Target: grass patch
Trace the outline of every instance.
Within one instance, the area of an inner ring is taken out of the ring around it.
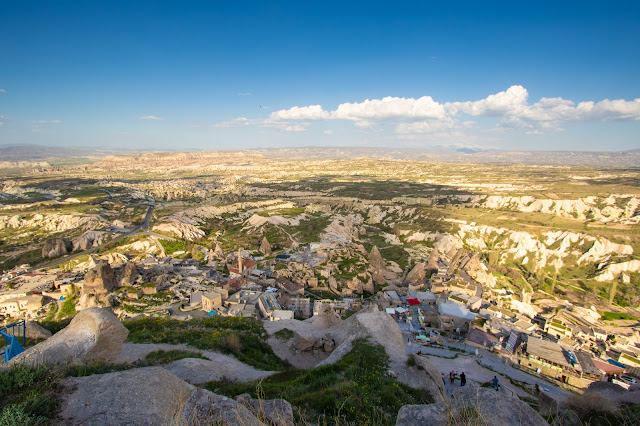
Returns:
[[[259,396],[266,399],[284,398],[303,412],[305,419],[319,419],[318,423],[355,424],[395,424],[397,412],[405,404],[425,404],[433,402],[431,395],[424,391],[413,389],[398,382],[386,374],[388,366],[388,358],[382,346],[370,344],[364,339],[354,341],[353,348],[344,358],[337,363],[307,370],[290,370],[273,375],[258,383],[236,384],[213,382],[206,385],[209,390],[229,396],[234,396],[244,393],[250,393],[254,398]]]
[[[0,405],[2,409],[0,420],[0,425],[41,425],[48,424],[57,406],[56,392],[58,387],[58,377],[47,367],[42,366],[33,368],[24,366],[16,365],[0,372]]]
[[[293,331],[286,328],[284,328],[274,333],[274,336],[279,339],[286,340],[293,338],[294,334],[294,332]]]
[[[74,292],[73,294],[67,294],[65,299],[58,313],[58,318],[61,319],[75,316],[76,312],[76,301],[79,297],[77,293]]]
[[[606,321],[625,320],[640,320],[638,317],[624,313],[612,312],[601,312],[602,318],[602,319]]]
[[[66,327],[71,322],[72,318],[69,317],[64,319],[56,321],[51,319],[47,319],[36,322],[44,328],[48,330],[53,334],[54,334]]]
[[[271,348],[265,341],[266,333],[259,322],[251,318],[229,317],[210,317],[206,318],[196,318],[185,321],[165,318],[144,318],[124,322],[123,324],[129,331],[128,341],[136,343],[155,343],[186,344],[201,350],[211,350],[233,355],[239,360],[257,368],[265,370],[281,370],[287,367],[286,363],[274,354]]]
[[[177,251],[183,251],[187,252],[188,250],[187,244],[179,241],[173,241],[161,239],[158,239],[163,248],[165,253],[169,255]]]
[[[197,352],[185,350],[180,350],[177,349],[173,350],[166,351],[162,350],[157,350],[150,353],[146,355],[145,360],[147,365],[157,365],[166,364],[180,359],[189,358],[195,358],[208,360],[208,357],[203,356],[201,352]]]

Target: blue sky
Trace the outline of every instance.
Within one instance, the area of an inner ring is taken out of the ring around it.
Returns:
[[[425,0],[393,2],[188,2],[95,1],[87,2],[4,2],[0,22],[0,144],[28,143],[50,145],[130,147],[145,149],[230,149],[314,145],[418,147],[459,146],[493,149],[553,149],[620,150],[640,148],[640,6],[637,1],[582,2],[434,2]]]

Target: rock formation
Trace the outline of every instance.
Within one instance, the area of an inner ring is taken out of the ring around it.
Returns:
[[[99,304],[108,304],[108,294],[117,287],[117,280],[114,272],[108,262],[101,259],[96,265],[96,267],[90,270],[85,274],[84,281],[84,285],[82,289],[82,295],[93,296]]]
[[[174,361],[163,367],[181,379],[197,385],[215,381],[227,380],[233,382],[250,382],[263,379],[275,373],[272,371],[262,371],[241,362],[230,356],[221,354],[212,360],[195,358],[186,358]]]
[[[330,305],[326,304],[320,304],[320,306],[318,309],[318,313],[314,318],[313,325],[316,330],[321,330],[329,328],[342,322],[342,320],[340,317]]]
[[[374,293],[375,291],[373,280],[370,277],[365,283],[357,276],[347,282],[347,287],[355,292],[353,293],[361,294],[364,292]]]
[[[384,312],[380,311],[374,306],[361,311],[347,319],[330,328],[323,330],[325,336],[330,336],[335,342],[336,346],[329,357],[322,361],[319,366],[335,363],[351,351],[353,341],[360,338],[368,338],[371,343],[382,345],[389,356],[389,368],[396,374],[399,381],[410,386],[428,390],[434,398],[443,393],[443,386],[440,374],[428,360],[421,357],[419,361],[424,370],[407,367],[407,355],[405,351],[405,343],[398,325],[393,318]],[[316,338],[321,340],[321,336],[317,331]]]
[[[127,262],[120,272],[119,277],[120,286],[132,286],[140,275],[137,271],[136,266],[134,262]]]
[[[423,424],[427,425],[478,424],[525,426],[544,426],[549,424],[535,410],[512,394],[505,392],[497,392],[491,388],[484,388],[471,385],[453,390],[452,398],[435,404],[423,405],[408,405],[401,408],[397,416],[396,425],[403,426]]]
[[[426,269],[431,272],[435,273],[438,269],[438,264],[437,264],[439,257],[439,252],[437,249],[433,249],[431,253],[427,262]]]
[[[53,258],[62,256],[67,254],[71,252],[73,248],[73,243],[69,239],[65,238],[55,238],[46,240],[41,253],[43,258]]]
[[[63,424],[103,425],[108,424],[127,424],[146,425],[169,424],[200,425],[204,424],[257,425],[261,423],[250,410],[233,400],[196,387],[180,379],[161,367],[148,367],[99,375],[64,379],[63,386],[66,394],[62,399],[59,416]]]
[[[89,308],[78,313],[68,326],[48,339],[26,350],[11,360],[10,364],[21,364],[33,366],[42,365],[78,365],[95,361],[112,362],[116,361],[122,349],[122,345],[129,332],[109,309]]]
[[[189,241],[195,241],[199,240],[205,236],[205,233],[199,228],[193,225],[188,223],[183,223],[176,220],[167,223],[162,223],[158,224],[153,227],[153,231],[157,231],[167,233],[174,235],[178,238]]]
[[[270,255],[271,253],[271,246],[266,238],[267,237],[263,237],[260,247],[260,252],[266,256]]]
[[[267,400],[265,401],[251,398],[250,394],[242,394],[235,397],[235,400],[253,413],[257,418],[275,426],[289,426],[294,424],[293,410],[290,404],[286,401],[282,399]]]
[[[79,237],[73,240],[73,250],[75,251],[79,250],[84,251],[99,245],[103,243],[105,233],[100,231],[87,231]]]
[[[214,253],[217,258],[222,259],[224,256],[224,252],[220,244],[216,242],[215,251]]]
[[[419,262],[412,269],[408,274],[405,281],[411,283],[421,282],[425,279],[426,273],[426,267],[425,263]]]
[[[369,254],[369,262],[371,266],[375,269],[380,269],[378,270],[385,271],[386,269],[386,264],[377,246],[374,245]]]

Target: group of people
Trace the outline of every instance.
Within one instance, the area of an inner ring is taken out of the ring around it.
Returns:
[[[454,384],[455,381],[458,375],[459,374],[455,371],[451,371],[449,374],[449,378],[450,384]],[[495,375],[491,382],[493,386],[493,387],[497,392],[500,389],[499,380]],[[466,376],[464,372],[462,372],[459,377],[460,379],[460,386],[463,387],[466,385]],[[445,386],[446,386],[446,380],[444,374],[442,374],[442,379]]]
[[[449,374],[449,380],[452,385],[455,381],[457,377],[458,373],[455,371],[451,371]],[[460,386],[462,387],[466,385],[466,376],[464,372],[463,371],[460,375]],[[446,386],[446,382],[443,375],[443,381]]]

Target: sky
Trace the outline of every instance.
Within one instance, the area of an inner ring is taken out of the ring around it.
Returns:
[[[0,15],[0,144],[125,148],[152,150],[217,150],[303,146],[331,146],[545,150],[627,150],[640,148],[640,1],[565,1],[559,2],[479,1],[259,1],[61,1],[4,1]]]

